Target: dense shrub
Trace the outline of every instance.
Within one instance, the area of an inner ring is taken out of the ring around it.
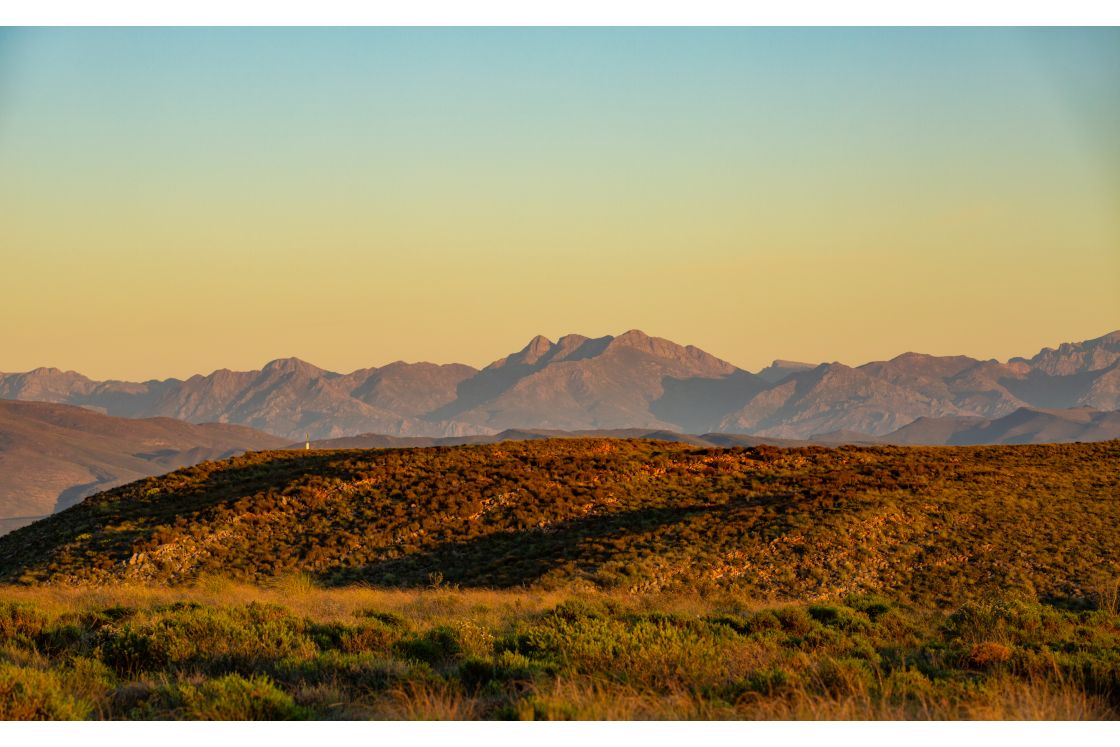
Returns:
[[[315,620],[272,604],[157,604],[125,610],[90,605],[49,618],[33,604],[21,603],[19,620],[38,620],[0,651],[0,714],[7,718],[257,719],[262,718],[825,718],[1113,717],[1120,705],[1120,616],[1103,611],[1063,609],[1021,599],[969,603],[950,613],[916,609],[885,599],[848,598],[845,603],[787,604],[748,611],[699,598],[562,595],[553,606],[532,608],[533,595],[505,594],[494,608],[457,602],[464,593],[433,589],[405,597],[396,610]],[[327,591],[308,602],[329,609],[350,591]]]
[[[248,720],[290,720],[307,718],[310,714],[295,703],[292,697],[278,688],[265,676],[243,677],[237,674],[231,674],[193,684],[184,682],[152,690],[131,712],[132,718],[149,719],[170,719],[207,721]]]
[[[33,668],[0,663],[0,720],[71,720],[84,718],[91,712],[91,705],[75,698],[64,689],[58,672],[40,671]]]
[[[10,642],[25,645],[38,637],[47,623],[47,617],[41,611],[26,603],[11,602],[0,600],[0,641]]]
[[[261,662],[292,656],[307,656],[319,650],[309,635],[309,623],[276,606],[254,604],[243,607],[225,608],[209,608],[194,606],[174,606],[156,609],[145,615],[101,628],[96,637],[96,655],[123,676],[177,667],[192,666],[212,671],[230,670],[252,672]]]

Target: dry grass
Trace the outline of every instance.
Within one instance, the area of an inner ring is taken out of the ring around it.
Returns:
[[[464,695],[458,688],[446,683],[410,682],[392,690],[376,711],[379,718],[395,720],[422,721],[470,720],[477,718],[479,709],[476,701]]]
[[[122,606],[147,608],[187,601],[210,606],[258,604],[274,604],[283,606],[298,614],[320,622],[351,620],[362,609],[375,609],[398,613],[425,624],[449,623],[466,619],[495,622],[548,609],[573,596],[562,591],[541,591],[530,594],[509,590],[471,589],[417,590],[357,586],[325,589],[301,580],[291,582],[285,577],[265,587],[215,576],[208,576],[188,586],[169,587],[139,583],[124,583],[102,586],[0,586],[0,599],[30,603],[53,615],[92,608]],[[604,593],[588,592],[581,595],[590,598],[608,598]]]

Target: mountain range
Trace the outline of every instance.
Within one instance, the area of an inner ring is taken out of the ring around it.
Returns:
[[[835,362],[816,364],[780,360],[754,374],[698,349],[632,330],[621,335],[592,338],[572,334],[554,341],[538,335],[523,348],[479,370],[468,365],[397,362],[344,374],[328,371],[295,358],[274,360],[256,371],[219,370],[207,375],[141,382],[94,381],[78,373],[50,368],[0,375],[0,398],[71,404],[113,416],[132,418],[167,417],[194,423],[216,422],[243,425],[289,439],[332,439],[370,433],[399,437],[456,437],[496,434],[508,429],[585,430],[624,429],[738,433],[773,439],[812,440],[831,433],[875,439],[924,418],[1001,418],[1022,408],[1115,410],[1120,408],[1120,331],[1005,361],[911,353],[854,367]]]

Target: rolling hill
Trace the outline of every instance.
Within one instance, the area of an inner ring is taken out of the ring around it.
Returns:
[[[1120,412],[1104,412],[1087,408],[1074,408],[1059,410],[1021,408],[1010,414],[994,420],[974,417],[921,418],[880,439],[888,443],[924,445],[1014,444],[1098,441],[1120,438]]]
[[[167,418],[141,419],[115,418],[68,405],[0,400],[0,533],[15,529],[43,516],[70,506],[87,496],[110,487],[209,459],[220,459],[252,449],[278,448],[288,441],[240,426],[221,424],[195,425]]]
[[[1015,589],[1043,597],[1079,598],[1099,581],[1120,575],[1120,443],[986,447],[697,448],[687,444],[615,439],[552,439],[447,448],[253,453],[218,462],[208,462],[118,487],[0,538],[0,581],[28,583],[188,582],[213,573],[256,582],[301,571],[328,585],[363,582],[381,586],[425,586],[435,577],[464,587],[580,586],[639,591],[732,588],[759,598],[817,599],[867,591],[941,605]]]

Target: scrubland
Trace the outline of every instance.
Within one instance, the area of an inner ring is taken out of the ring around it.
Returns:
[[[0,591],[0,714],[3,718],[208,719],[725,719],[1083,719],[1116,718],[1120,685],[1120,617],[1113,606],[1072,610],[1015,598],[971,601],[950,612],[926,610],[868,595],[820,603],[763,604],[730,592],[709,596],[561,591],[324,589],[297,575],[266,589],[213,578],[175,589],[120,585],[101,588],[6,588]]]
[[[1112,719],[1120,713],[1120,495],[1120,443],[965,448],[699,449],[673,444],[598,439],[435,449],[254,454],[186,469],[116,489],[0,541],[0,718],[16,719]]]

